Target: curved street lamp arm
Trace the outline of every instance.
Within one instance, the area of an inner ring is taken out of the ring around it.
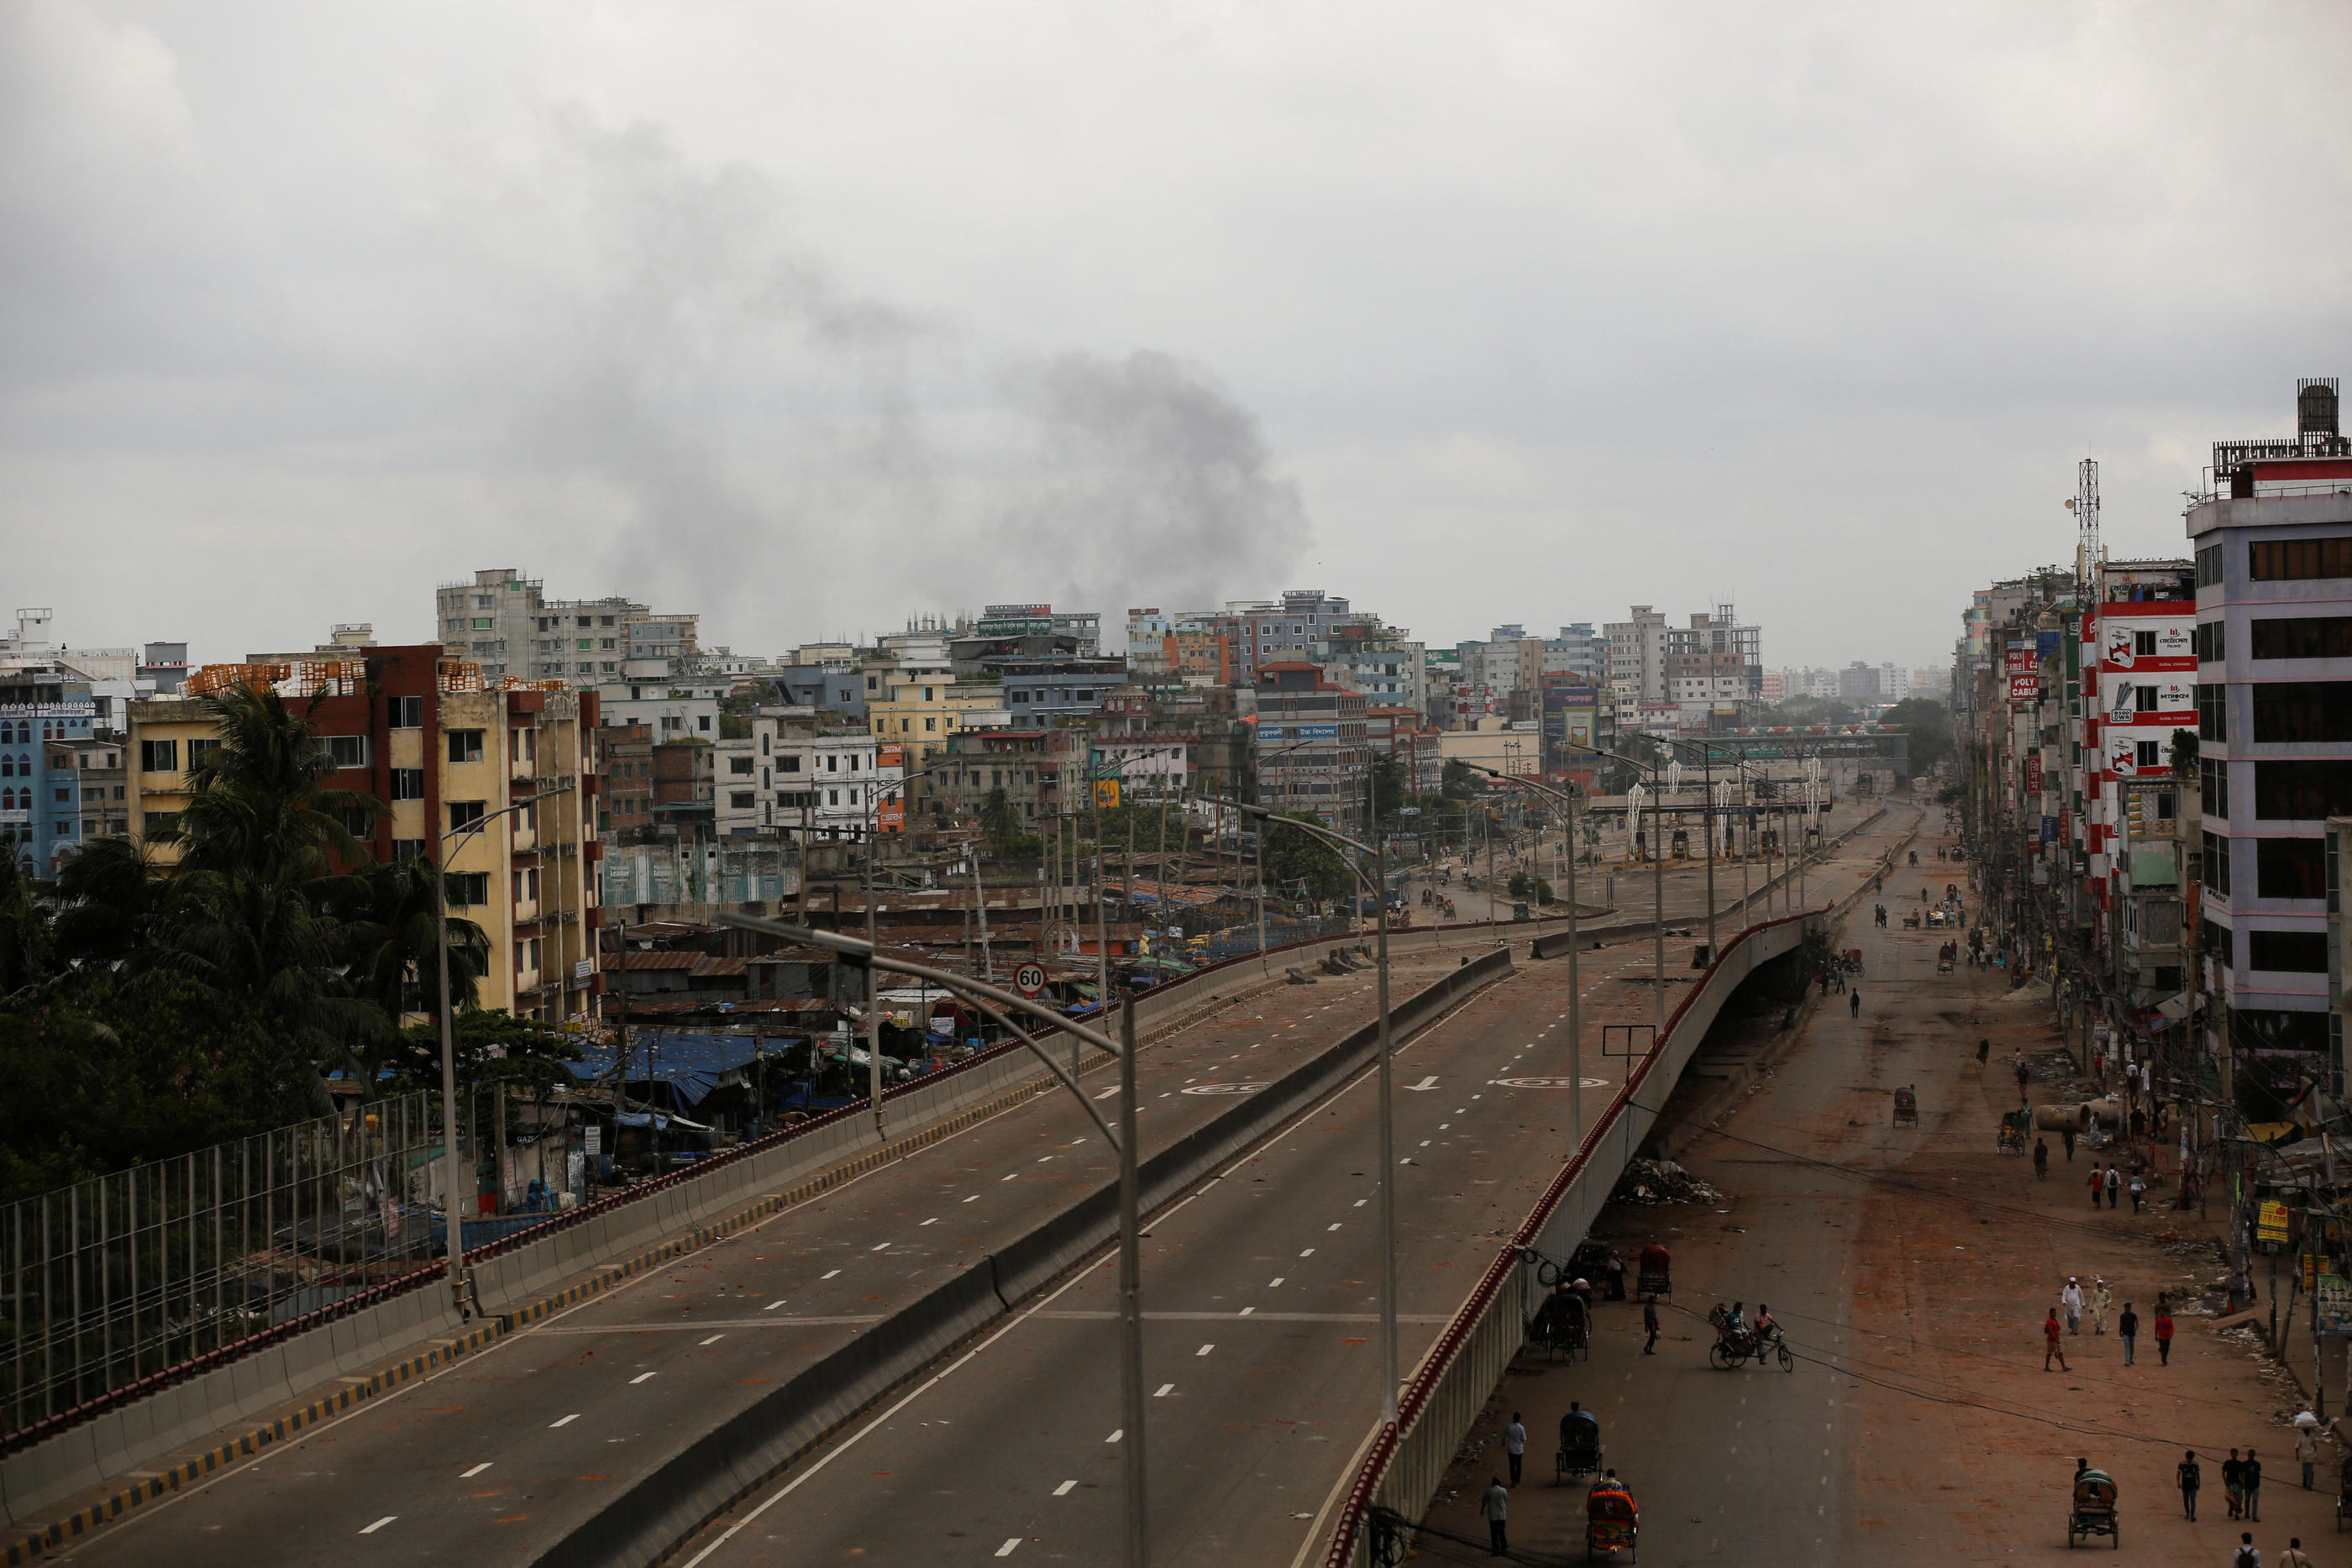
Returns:
[[[1081,1107],[1103,1134],[1115,1152],[1119,1149],[1119,1139],[1069,1071],[1056,1061],[1043,1045],[988,1001],[979,997],[967,995],[966,998],[985,1016],[1014,1035],[1077,1100]]]
[[[1347,846],[1365,854],[1375,853],[1371,846],[1322,824],[1280,814],[1261,806],[1202,795],[1194,797],[1203,803],[1229,807],[1268,821],[1285,823],[1332,842]]]

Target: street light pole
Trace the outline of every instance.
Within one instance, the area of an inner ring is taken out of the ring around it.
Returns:
[[[1137,1152],[1138,1100],[1134,1009],[1122,1006],[1119,1030],[1119,1278],[1118,1281],[1122,1367],[1123,1469],[1127,1500],[1128,1561],[1130,1568],[1147,1568],[1149,1551],[1145,1428],[1146,1411],[1142,1365],[1142,1312],[1140,1304],[1139,1196]]]

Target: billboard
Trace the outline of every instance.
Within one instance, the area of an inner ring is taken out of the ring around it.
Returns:
[[[2184,618],[2126,617],[2111,612],[2098,622],[2102,665],[2109,671],[2191,670],[2196,667],[2192,639],[2193,621]]]
[[[1258,733],[1264,741],[1322,739],[1337,739],[1340,733],[1339,725],[1283,725],[1261,724]]]
[[[2010,700],[2013,703],[2029,704],[2040,700],[2040,679],[2038,674],[2029,673],[2024,674],[2012,674],[2008,677]]]

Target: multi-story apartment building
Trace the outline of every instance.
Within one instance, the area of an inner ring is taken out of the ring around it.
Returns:
[[[2283,1088],[2318,1063],[2333,1092],[2342,1092],[2342,1040],[2331,1011],[2326,854],[2326,819],[2352,813],[2352,446],[2340,433],[2335,381],[2306,381],[2298,387],[2298,431],[2293,439],[2218,443],[2213,449],[2214,494],[2192,506],[2186,517],[2194,554],[2206,972],[2213,1005],[2207,1009],[2208,1045],[2214,1054]]]
[[[2189,561],[2102,562],[2090,570],[2095,591],[2076,621],[2082,648],[2074,665],[2084,673],[2074,712],[2068,762],[2080,800],[2067,802],[2081,814],[2095,936],[2105,945],[2116,992],[2128,1008],[2153,1006],[2182,991],[2182,849],[2178,831],[2182,794],[2174,776],[2174,737],[2196,727],[2198,667],[2191,643],[2196,614]]]
[[[1370,754],[1367,734],[1368,704],[1363,695],[1323,679],[1316,664],[1300,660],[1263,665],[1257,673],[1255,754],[1257,803],[1277,812],[1313,815],[1342,832],[1354,833],[1363,824]]]
[[[656,826],[686,840],[705,838],[714,831],[716,802],[715,743],[698,739],[656,739],[651,749],[653,763],[653,810]]]
[[[931,781],[923,776],[933,755],[943,747],[949,737],[967,730],[1002,728],[1014,723],[1003,683],[990,678],[958,678],[944,637],[930,647],[903,649],[887,663],[867,664],[867,728],[877,741],[899,747],[906,778],[903,805],[908,811],[931,815],[923,807]],[[1108,678],[1104,689],[1122,684],[1116,678]]]
[[[1407,795],[1434,795],[1442,788],[1444,755],[1441,743],[1442,732],[1431,726],[1421,707],[1371,705],[1366,711],[1367,746],[1376,758],[1392,758],[1399,766]]]
[[[1608,664],[1610,683],[1624,695],[1638,701],[1661,702],[1668,700],[1666,664],[1668,632],[1667,618],[1649,605],[1633,605],[1627,621],[1605,623],[1602,630],[1608,644]]]
[[[1031,726],[1066,721],[1095,714],[1106,694],[1127,685],[1127,660],[1024,646],[959,662],[959,678],[968,684],[976,682],[1002,694],[1003,703],[1014,723]],[[1022,639],[1024,644],[1038,640]]]
[[[1232,637],[1222,632],[1195,626],[1183,626],[1171,632],[1161,643],[1161,655],[1166,668],[1186,685],[1223,686],[1234,684],[1237,671]]]
[[[1419,710],[1425,706],[1427,696],[1423,644],[1409,638],[1406,629],[1384,626],[1374,617],[1335,627],[1326,657],[1321,661],[1327,677],[1364,694],[1373,706],[1405,706]]]
[[[72,771],[77,779],[80,815],[80,841],[84,844],[99,837],[125,837],[129,834],[127,773],[124,764],[124,742],[119,737],[110,737],[49,743],[50,772]]]
[[[985,637],[1060,636],[1074,639],[1076,653],[1093,657],[1101,654],[1100,617],[1098,612],[1055,612],[1049,603],[989,605],[968,629],[971,634]]]
[[[73,852],[84,841],[84,776],[74,765],[77,744],[91,741],[97,711],[87,684],[52,667],[0,673],[0,846],[41,877],[54,874],[60,856]]]
[[[1595,686],[1606,685],[1609,676],[1609,640],[1588,622],[1561,626],[1556,637],[1544,640],[1542,673],[1546,677],[1568,675],[1576,685]]]
[[[1001,789],[1026,824],[1052,819],[1067,810],[1085,810],[1088,801],[1082,777],[1086,763],[1086,737],[1082,731],[1065,727],[1012,727],[965,731],[950,737],[934,762],[933,789],[926,796],[926,808],[939,822],[973,822],[993,792]]]
[[[870,830],[892,834],[903,831],[904,806],[899,795],[901,747],[879,743],[872,733],[825,722],[813,708],[762,708],[751,719],[749,736],[721,740],[713,748],[716,831],[722,836],[786,833],[799,841],[864,840]]]
[[[288,699],[338,765],[330,787],[373,795],[385,809],[371,822],[354,822],[374,859],[425,858],[443,869],[451,908],[483,929],[493,961],[477,984],[480,1005],[552,1020],[586,1014],[595,982],[576,971],[594,953],[598,841],[593,825],[599,784],[595,694],[486,679],[478,665],[429,645],[365,648],[362,655],[204,667],[190,676],[187,697],[134,702],[126,753],[130,831],[160,861],[173,859],[173,847],[150,836],[189,804],[188,768],[219,738],[217,724],[197,698],[238,685],[268,685]],[[534,795],[551,796],[502,816]]]
[[[619,595],[593,600],[547,600],[541,580],[524,577],[511,568],[475,570],[471,580],[443,583],[436,591],[436,626],[446,647],[479,664],[487,678],[560,679],[577,687],[609,682],[634,673],[642,680],[692,674],[700,667],[697,616],[656,614],[644,603]]]
[[[597,826],[600,833],[635,834],[653,827],[653,734],[645,724],[606,724],[597,737],[603,766]]]

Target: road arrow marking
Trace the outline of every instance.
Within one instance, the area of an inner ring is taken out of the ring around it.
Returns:
[[[1426,1092],[1434,1088],[1438,1082],[1437,1076],[1432,1075],[1414,1084],[1402,1086],[1409,1090],[1418,1092]]]

